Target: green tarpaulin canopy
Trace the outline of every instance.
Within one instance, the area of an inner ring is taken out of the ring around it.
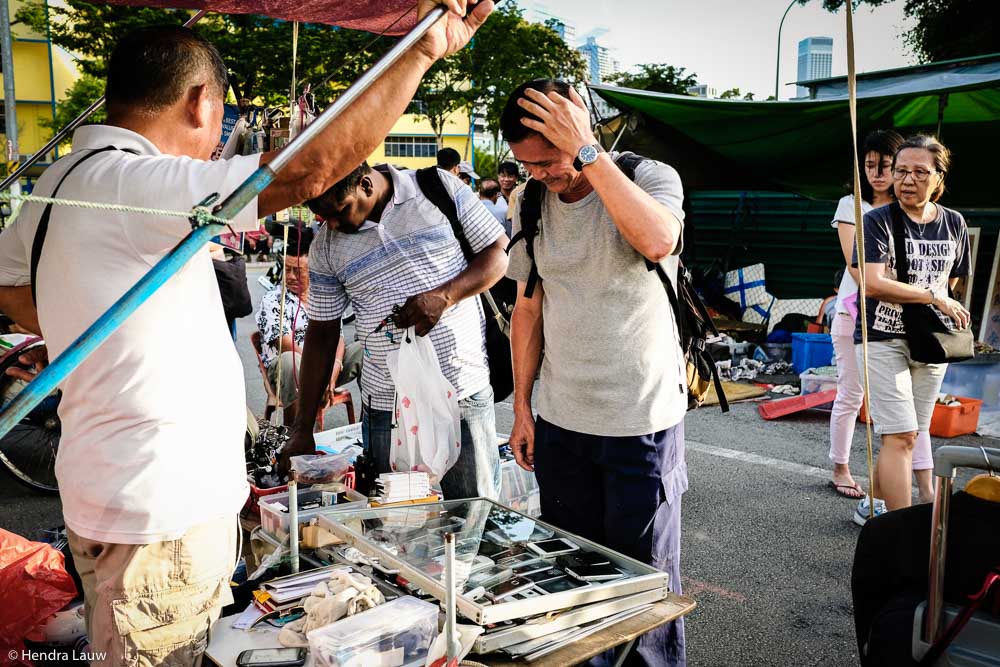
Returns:
[[[619,146],[667,161],[679,170],[687,189],[781,189],[816,198],[834,199],[842,195],[851,177],[852,153],[846,84],[841,94],[832,78],[815,99],[774,102],[715,100],[650,92],[603,85],[591,85],[592,91],[623,112],[637,112],[641,119],[637,129],[625,133]],[[905,135],[918,132],[937,133],[940,121],[941,140],[953,150],[953,165],[947,180],[949,206],[996,208],[1000,205],[1000,193],[991,155],[1000,138],[1000,55],[976,59],[865,75],[859,83],[859,135],[878,129],[893,128]]]

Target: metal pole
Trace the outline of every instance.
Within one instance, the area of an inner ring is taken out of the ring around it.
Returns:
[[[4,94],[5,130],[9,152],[5,149],[5,162],[17,162],[19,158],[14,68],[12,47],[13,43],[10,26],[9,6],[7,2],[0,1],[0,51],[2,51],[2,66]],[[10,194],[20,194],[19,182],[15,177],[13,181],[15,186]],[[17,206],[16,202],[11,201],[12,218]]]
[[[927,643],[933,645],[940,631],[943,606],[943,598],[947,537],[947,521],[953,484],[953,476],[936,476],[935,499],[932,512],[932,529],[929,568],[929,589],[925,631]]]
[[[781,37],[783,25],[785,18],[792,7],[798,0],[792,0],[784,12],[779,25],[777,44],[775,86],[774,93],[775,101],[778,101],[779,89],[780,56],[781,42]]]
[[[162,259],[29,384],[0,413],[0,439],[4,436],[40,402],[46,397],[155,292],[195,255],[207,241],[225,230],[224,225],[210,224],[196,229]],[[219,207],[217,216],[231,219],[250,203],[271,181],[276,173],[289,163],[290,159],[328,125],[382,73],[404,54],[446,11],[444,7],[437,7],[426,15],[423,20],[370,70],[356,82],[312,124],[275,157],[272,163],[257,170]]]
[[[40,149],[32,155],[12,173],[0,183],[0,191],[4,190],[12,183],[18,180],[23,173],[60,144],[73,131],[96,111],[104,105],[106,97],[102,95],[77,117],[57,133]],[[199,21],[207,12],[201,9],[183,24],[184,27],[189,27]]]
[[[288,483],[289,518],[290,522],[289,529],[290,551],[291,569],[293,574],[299,572],[299,529],[298,512],[297,483],[293,476]]]
[[[456,578],[455,567],[456,563],[455,542],[455,537],[453,533],[446,533],[445,538],[445,606],[446,620],[445,624],[447,665],[458,659],[461,648],[458,640],[456,626]]]

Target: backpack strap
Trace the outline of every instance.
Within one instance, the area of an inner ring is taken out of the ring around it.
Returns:
[[[37,271],[45,241],[50,220],[53,204],[49,203],[44,208],[34,235],[31,251],[30,264],[30,285],[33,304],[37,307]],[[49,196],[55,199],[64,181],[76,168],[95,155],[105,152],[118,149],[112,145],[93,150],[85,155],[66,170]]]
[[[471,261],[474,256],[459,219],[455,202],[453,198],[442,181],[437,166],[432,166],[416,170],[416,180],[421,191],[428,200],[435,205],[448,220],[452,228],[453,233],[458,241],[467,262]]]
[[[536,284],[540,279],[535,260],[533,243],[538,233],[541,220],[541,211],[543,198],[545,190],[543,184],[535,179],[529,179],[526,183],[520,199],[520,219],[521,229],[513,237],[507,248],[508,253],[515,243],[522,239],[526,242],[526,250],[531,262],[531,267],[524,292],[525,298],[531,298]]]

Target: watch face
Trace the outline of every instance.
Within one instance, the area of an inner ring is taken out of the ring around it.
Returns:
[[[580,161],[585,164],[589,164],[595,161],[598,156],[598,151],[596,147],[592,145],[587,145],[580,149],[579,155]]]

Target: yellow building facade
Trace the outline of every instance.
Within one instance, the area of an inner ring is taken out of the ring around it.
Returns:
[[[68,53],[51,43],[47,35],[35,33],[22,24],[11,25],[17,124],[18,132],[18,153],[23,156],[31,155],[45,144],[52,132],[41,125],[41,120],[50,120],[54,117],[56,104],[63,99],[67,91],[80,76],[72,57]],[[12,20],[21,5],[21,0],[9,0],[8,5]],[[36,175],[55,157],[50,155],[28,173]],[[0,121],[0,136],[5,132],[5,125]],[[5,135],[2,140],[6,143]]]
[[[434,165],[438,149],[436,137],[429,122],[425,117],[414,114],[406,114],[398,120],[383,143],[368,159],[369,164],[386,163],[413,169]],[[466,161],[472,162],[473,150],[469,117],[463,113],[453,113],[446,122],[442,134],[442,147],[454,148]]]

